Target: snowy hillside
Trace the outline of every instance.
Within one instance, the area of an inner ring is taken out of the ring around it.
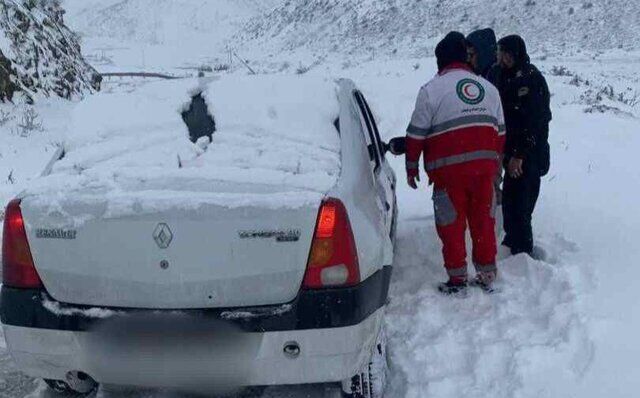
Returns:
[[[238,38],[248,44],[257,44],[268,47],[274,54],[281,50],[314,51],[321,54],[340,52],[386,55],[424,55],[425,48],[433,49],[433,40],[451,30],[466,32],[482,27],[493,27],[499,36],[517,32],[527,39],[536,53],[558,52],[565,49],[590,51],[615,48],[637,48],[640,35],[637,25],[640,20],[640,3],[626,0],[578,1],[551,0],[537,1],[498,0],[489,2],[484,0],[456,0],[452,1],[432,0],[403,0],[393,1],[371,0],[346,1],[336,0],[303,0],[286,2],[267,15],[256,17],[238,34]]]
[[[21,0],[0,0],[0,101],[6,98],[11,100],[16,91],[23,93],[30,100],[37,94],[48,96],[53,95],[69,98],[99,89],[100,77],[92,67],[84,61],[77,38],[64,24],[63,11],[56,2],[28,2]]]
[[[259,71],[282,71],[290,73],[298,69],[303,71],[326,62],[350,63],[373,59],[430,56],[438,38],[451,29],[467,33],[479,27],[493,27],[499,35],[519,33],[525,37],[533,53],[538,56],[595,53],[609,49],[639,50],[640,33],[636,26],[640,20],[640,3],[626,0],[577,1],[549,0],[498,0],[489,2],[484,0],[399,0],[395,1],[375,0],[302,0],[298,1],[218,0],[214,1],[190,0],[63,0],[71,26],[82,35],[85,56],[102,72],[129,69],[147,69],[168,71],[182,75],[187,71],[204,65],[224,68],[237,60],[228,50],[234,51]]]
[[[217,45],[228,35],[228,31],[238,28],[238,23],[268,7],[270,1],[244,0],[237,1],[225,0],[215,1],[163,0],[135,0],[113,1],[115,0],[76,2],[67,0],[65,4],[69,19],[74,21],[72,26],[86,38],[97,37],[108,37],[117,42],[134,42],[150,44],[183,44],[185,40],[207,38],[213,46]]]
[[[72,28],[80,33],[84,44],[90,49],[86,54],[102,70],[108,69],[114,62],[121,66],[129,66],[155,68],[169,66],[189,66],[206,61],[213,64],[225,62],[228,56],[224,48],[229,38],[240,29],[245,21],[258,14],[267,12],[276,4],[278,0],[217,0],[213,1],[173,0],[112,0],[100,1],[64,0],[68,18]]]

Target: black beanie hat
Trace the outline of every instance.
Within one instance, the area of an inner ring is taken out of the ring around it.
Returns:
[[[435,53],[437,60],[438,70],[441,71],[453,62],[460,62],[465,63],[467,59],[466,41],[464,35],[459,32],[451,31],[436,45]]]
[[[511,55],[514,59],[516,65],[520,65],[525,64],[530,62],[530,58],[527,53],[526,45],[524,41],[521,36],[515,35],[510,35],[505,37],[504,37],[498,41],[501,51],[505,52]]]

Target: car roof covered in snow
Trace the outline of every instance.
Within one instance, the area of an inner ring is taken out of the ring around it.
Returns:
[[[296,207],[318,201],[334,186],[340,173],[340,137],[333,124],[339,113],[336,82],[330,78],[299,76],[245,76],[203,80],[185,80],[150,83],[130,93],[104,93],[92,96],[79,103],[72,114],[64,144],[65,156],[55,163],[49,175],[35,180],[26,193],[51,198],[58,196],[80,195],[88,200],[92,197],[121,202],[123,208],[155,201],[153,212],[163,205],[174,206],[177,198],[190,198],[185,205],[196,206],[201,203],[235,206],[252,205],[276,207],[285,206]],[[195,143],[190,142],[188,128],[180,115],[190,106],[192,95],[201,93],[216,124],[211,143],[205,136]]]

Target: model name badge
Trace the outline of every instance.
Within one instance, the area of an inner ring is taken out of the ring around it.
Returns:
[[[239,231],[238,234],[241,239],[264,239],[275,238],[279,242],[294,242],[299,240],[301,235],[300,230],[294,229],[290,230],[259,230]]]
[[[71,229],[67,230],[63,229],[41,229],[36,229],[36,238],[43,239],[61,239],[72,240],[76,239],[77,231]]]

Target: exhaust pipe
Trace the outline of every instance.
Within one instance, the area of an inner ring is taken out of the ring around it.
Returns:
[[[283,351],[286,357],[293,359],[297,358],[300,355],[301,351],[300,347],[298,343],[294,341],[290,342],[287,342],[284,346]]]

